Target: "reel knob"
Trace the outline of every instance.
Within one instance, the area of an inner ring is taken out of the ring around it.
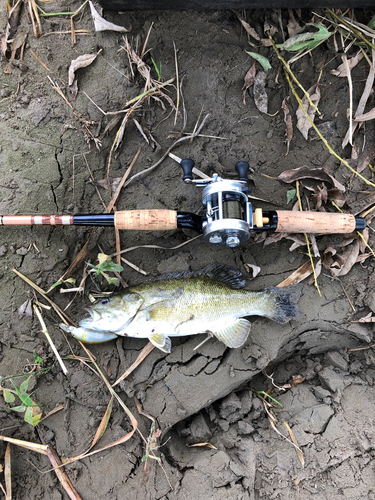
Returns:
[[[195,165],[195,163],[192,159],[186,158],[188,159],[182,159],[180,163],[180,165],[183,171],[183,181],[187,183],[188,183],[192,182],[193,178],[192,171]]]
[[[248,176],[247,178],[248,171],[250,167],[249,163],[245,161],[240,161],[236,163],[235,168],[239,175],[239,180],[241,181],[248,182]]]

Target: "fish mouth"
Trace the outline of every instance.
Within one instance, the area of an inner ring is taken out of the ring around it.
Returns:
[[[94,321],[98,321],[101,317],[102,316],[101,313],[96,310],[92,308],[86,308],[86,310],[90,315],[90,319]]]
[[[92,308],[86,308],[86,310],[89,314],[91,316],[80,321],[79,325],[81,328],[85,328],[93,330],[102,330],[104,326],[99,323],[103,319],[102,314],[98,311]],[[129,324],[134,320],[135,316],[130,317],[116,328],[115,329],[113,324],[105,327],[105,330],[114,333],[122,331],[129,326]]]

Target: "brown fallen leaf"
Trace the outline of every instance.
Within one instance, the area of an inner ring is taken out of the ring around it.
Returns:
[[[73,85],[75,78],[75,73],[78,69],[86,67],[90,65],[96,58],[100,51],[99,52],[92,54],[85,54],[80,56],[76,59],[71,61],[68,74],[68,82],[69,86]]]
[[[302,109],[299,107],[296,112],[297,120],[297,127],[300,131],[306,140],[308,139],[308,132],[312,126],[309,120],[305,115]],[[320,93],[319,84],[317,83],[308,90],[311,102],[317,107],[319,103],[321,95]],[[313,123],[316,112],[316,108],[311,105],[306,95],[302,98],[302,104],[307,114]]]
[[[373,91],[373,87],[375,76],[375,69],[373,63],[370,67],[369,73],[366,82],[364,90],[359,102],[358,106],[354,114],[352,122],[352,127],[349,127],[347,132],[343,140],[342,144],[342,148],[345,148],[349,141],[350,137],[350,132],[354,134],[360,122],[357,122],[356,119],[358,116],[363,114],[366,105],[369,97]],[[375,52],[373,49],[373,59],[375,56]],[[349,129],[352,128],[352,130]]]
[[[336,250],[333,254],[329,249],[325,250],[322,263],[324,268],[330,271],[333,275],[337,277],[346,275],[351,269],[357,261],[359,254],[360,247],[359,244],[359,239],[357,238],[353,245],[348,245],[340,255]]]
[[[299,283],[312,274],[313,272],[311,261],[310,260],[301,266],[296,270],[287,278],[279,284],[278,283],[277,287],[285,287],[290,285],[294,285]]]
[[[364,323],[375,322],[375,317],[371,311],[369,314],[363,317],[356,321],[351,321],[354,323]]]
[[[338,77],[347,77],[348,75],[347,67],[349,66],[349,70],[353,69],[361,60],[363,58],[363,54],[361,50],[355,56],[347,60],[347,64],[343,63],[338,66],[335,70],[331,70],[330,73]]]
[[[90,180],[86,181],[87,184],[92,184],[106,190],[115,191],[119,185],[121,181],[121,177],[117,177],[109,180],[105,179],[104,179],[96,181]]]
[[[254,101],[258,110],[263,113],[268,114],[268,99],[267,94],[265,90],[266,78],[266,73],[262,71],[255,76],[254,83]]]
[[[288,11],[289,15],[289,19],[288,22],[287,27],[289,38],[290,38],[301,29],[301,28],[298,22],[295,18],[292,10],[290,8]]]
[[[369,112],[355,116],[353,119],[353,121],[357,122],[361,122],[368,121],[374,119],[375,119],[375,108],[372,108]]]
[[[289,109],[286,103],[285,99],[284,99],[281,106],[284,112],[284,121],[286,125],[286,139],[287,149],[286,156],[287,154],[288,156],[290,143],[293,137],[293,127],[292,120]]]
[[[296,181],[301,179],[308,178],[319,180],[330,183],[338,190],[343,193],[345,192],[345,187],[338,181],[332,176],[331,176],[325,168],[310,169],[308,166],[303,166],[298,168],[285,171],[280,174],[276,179],[286,183],[292,183]]]
[[[247,89],[253,85],[256,73],[255,61],[253,65],[250,69],[249,69],[244,78],[244,85],[241,90],[243,91],[243,104],[246,104],[246,93]]]
[[[299,459],[302,465],[303,468],[305,463],[305,462],[303,453],[299,446],[297,441],[289,425],[285,420],[284,423],[284,424],[286,427],[290,436],[292,442],[294,446]]]
[[[241,15],[236,12],[234,12],[237,17],[248,34],[253,38],[258,41],[264,46],[271,46],[272,44],[271,40],[267,38],[264,39],[260,37],[256,31]]]

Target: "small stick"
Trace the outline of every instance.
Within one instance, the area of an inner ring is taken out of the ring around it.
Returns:
[[[30,49],[30,52],[33,57],[48,71],[50,72],[51,71],[42,61],[33,51],[34,50]]]
[[[179,108],[180,97],[179,86],[179,77],[178,64],[177,51],[176,46],[174,40],[173,42],[175,58],[176,79],[177,98],[176,107],[176,111],[174,124],[176,125],[177,120],[178,116]]]
[[[60,356],[48,332],[45,323],[38,307],[34,303],[33,307],[34,311],[37,316],[42,327],[42,331],[46,337],[54,353],[57,358],[60,365],[65,375],[67,375],[68,371],[65,366],[63,361]]]
[[[142,149],[142,147],[140,147],[137,152],[130,165],[126,171],[119,184],[111,200],[106,209],[107,213],[112,211],[113,207],[116,202],[121,190],[131,171]]]
[[[125,372],[112,386],[113,387],[115,386],[123,380],[138,367],[138,366],[148,355],[155,347],[151,342],[148,342],[148,343],[142,350],[134,362]]]
[[[10,443],[8,443],[6,449],[4,460],[4,474],[5,478],[6,496],[6,500],[12,500],[12,491],[11,470],[11,450]]]

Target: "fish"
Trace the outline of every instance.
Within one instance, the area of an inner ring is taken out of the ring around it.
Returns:
[[[270,288],[256,292],[244,289],[247,280],[236,267],[219,264],[212,264],[196,272],[173,273],[162,276],[156,281],[130,287],[123,292],[100,300],[88,309],[90,316],[81,320],[78,327],[61,324],[61,328],[83,342],[90,343],[100,343],[115,339],[120,336],[142,338],[146,338],[155,346],[165,353],[171,353],[171,337],[192,335],[206,333],[216,338],[230,348],[239,348],[247,341],[252,323],[243,317],[256,315],[264,317],[279,323],[284,323],[301,317],[297,303],[302,292],[299,284],[283,288]]]

